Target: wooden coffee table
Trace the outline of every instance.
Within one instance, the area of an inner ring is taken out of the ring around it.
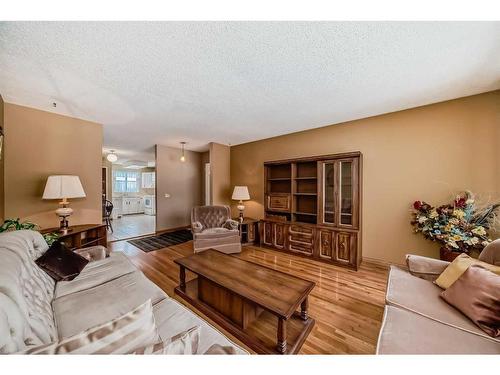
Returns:
[[[213,250],[208,250],[203,252],[175,260],[180,267],[180,285],[175,288],[175,293],[213,320],[222,327],[258,353],[275,354],[297,354],[316,321],[308,316],[308,296],[314,287],[315,283]],[[186,283],[186,269],[196,274],[198,277]],[[300,305],[300,312],[296,311]]]

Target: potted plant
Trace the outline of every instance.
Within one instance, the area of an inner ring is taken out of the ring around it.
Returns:
[[[3,224],[0,227],[0,232],[19,230],[38,230],[40,227],[36,224],[28,221],[21,222],[19,218],[15,219],[9,219],[5,220]],[[46,233],[42,235],[49,246],[53,244],[59,237],[58,233],[52,232],[54,233]]]
[[[476,204],[474,197],[471,192],[466,191],[456,197],[452,203],[434,207],[423,201],[416,201],[413,205],[412,219],[411,223],[416,233],[422,233],[426,239],[441,243],[440,256],[441,260],[451,261],[457,257],[460,253],[465,253],[469,254],[474,251],[481,251],[491,240],[486,232],[494,223],[496,219],[496,212],[500,204],[491,204],[481,207]]]

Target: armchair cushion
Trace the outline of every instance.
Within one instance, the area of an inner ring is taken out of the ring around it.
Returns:
[[[231,236],[239,236],[239,231],[237,230],[232,230],[225,228],[208,228],[210,229],[206,229],[199,233],[195,234],[196,239],[211,238],[221,238]]]
[[[203,228],[203,225],[198,221],[196,221],[192,223],[192,229],[193,233],[198,233],[202,232]]]
[[[224,223],[224,227],[231,230],[238,230],[239,225],[238,221],[230,219],[229,219]]]
[[[449,262],[443,261],[436,259],[415,255],[408,254],[406,257],[406,261],[408,269],[411,275],[427,280],[431,281],[435,281],[439,276],[446,268],[449,264]]]

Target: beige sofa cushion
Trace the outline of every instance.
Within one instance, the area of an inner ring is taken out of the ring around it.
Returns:
[[[164,340],[166,340],[187,330],[194,326],[200,326],[200,338],[197,351],[197,354],[203,354],[214,344],[218,344],[222,346],[230,346],[234,347],[237,354],[245,354],[249,353],[229,340],[221,333],[212,326],[174,299],[166,299],[154,306],[154,314],[160,337]]]
[[[179,355],[183,354],[187,355],[196,354],[199,342],[200,332],[200,326],[195,326],[190,329],[168,339],[163,339],[162,341],[136,349],[128,354],[154,354],[158,355],[163,354],[168,354]]]
[[[435,281],[439,276],[446,268],[450,263],[445,261],[411,254],[406,254],[406,264],[409,271],[412,275],[423,279],[431,281]]]
[[[5,326],[0,328],[0,332],[9,332],[10,337],[1,339],[0,353],[22,350],[25,345],[35,345],[48,343],[57,338],[57,333],[51,303],[54,293],[55,281],[33,262],[47,250],[48,246],[39,232],[23,230],[0,234],[0,293],[2,297],[0,303],[0,323]]]
[[[454,328],[436,321],[408,311],[392,306],[385,306],[384,318],[377,346],[377,354],[500,354],[500,343],[484,338],[478,335],[468,333],[463,330]]]
[[[471,265],[478,265],[500,275],[500,266],[495,266],[471,257],[466,254],[461,254],[452,261],[436,280],[435,283],[442,288],[445,289],[449,288]]]
[[[139,347],[153,344],[159,340],[150,299],[143,304],[137,307],[125,314],[110,321],[50,344],[30,348],[18,354],[127,354]]]
[[[127,256],[122,253],[111,253],[109,257],[101,260],[88,263],[79,275],[73,281],[61,281],[56,284],[55,298],[59,298],[69,294],[92,288],[137,270],[137,269],[128,258]]]
[[[53,302],[54,314],[58,329],[59,338],[68,337],[89,328],[111,320],[126,313],[150,299],[153,305],[168,297],[162,290],[149,280],[139,271],[135,271],[101,285],[57,298]]]
[[[479,328],[468,318],[456,309],[448,305],[440,296],[442,289],[432,283],[432,282],[413,276],[407,271],[395,266],[391,266],[388,282],[386,297],[387,304],[405,309],[445,324],[486,338],[490,340],[500,341],[500,340],[492,338]]]

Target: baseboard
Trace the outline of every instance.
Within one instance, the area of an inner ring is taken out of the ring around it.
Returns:
[[[363,255],[362,261],[366,261],[377,265],[384,268],[389,269],[391,265],[393,265],[401,267],[406,267],[406,265],[402,263],[390,262],[382,260],[376,258],[372,258],[364,256]]]
[[[188,225],[184,226],[183,226],[166,229],[163,229],[155,232],[156,235],[161,235],[159,234],[167,233],[184,229],[190,229],[190,226]]]

